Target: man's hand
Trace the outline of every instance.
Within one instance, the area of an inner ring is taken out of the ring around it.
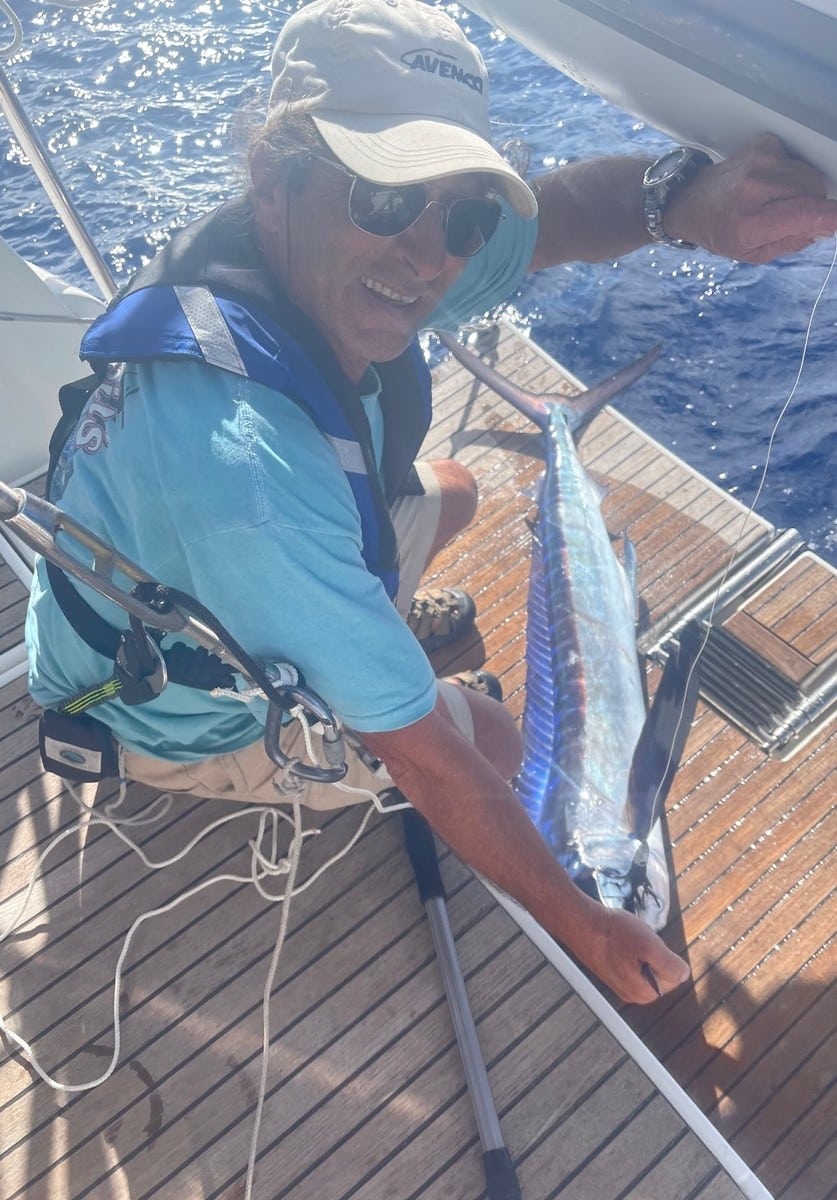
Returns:
[[[826,199],[826,179],[816,167],[790,155],[776,136],[765,133],[719,163],[703,167],[688,185],[675,193],[664,210],[663,225],[667,235],[698,244],[712,253],[757,264],[803,249],[816,240],[837,233],[837,200]],[[539,198],[539,230],[530,270],[539,270],[570,261],[600,262],[619,257],[649,243],[642,205],[642,176],[650,162],[642,158],[614,157],[584,161],[561,168],[532,181]]]
[[[682,985],[690,976],[689,964],[669,949],[657,935],[640,919],[622,910],[598,906],[598,919],[594,935],[586,939],[583,950],[575,952],[584,964],[623,1001],[640,1004],[652,1002],[658,995],[649,977],[649,972],[656,981],[660,994],[664,995]]]
[[[789,154],[775,135],[763,134],[721,162],[701,169],[693,181],[670,199],[664,215],[664,228],[668,236],[694,242],[717,255],[757,264],[800,251],[818,239],[837,233],[837,200],[826,199],[827,183],[819,169]]]
[[[605,908],[577,888],[551,854],[502,775],[516,771],[519,760],[519,736],[509,712],[490,698],[468,691],[479,749],[459,733],[447,716],[447,707],[440,697],[435,711],[412,725],[394,731],[362,734],[366,745],[386,763],[393,781],[459,858],[524,906],[532,916],[625,1002],[649,1003],[657,994],[642,968],[646,963],[664,994],[688,979],[689,969],[643,921],[622,911]]]

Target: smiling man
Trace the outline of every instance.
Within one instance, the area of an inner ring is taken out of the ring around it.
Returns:
[[[275,46],[269,114],[251,142],[249,191],[179,232],[94,324],[81,346],[99,381],[56,459],[50,497],[160,580],[200,597],[250,653],[268,662],[292,661],[366,747],[351,757],[348,783],[375,791],[394,781],[459,856],[514,897],[625,1000],[648,1002],[656,995],[639,966],[647,962],[664,993],[684,982],[689,970],[645,925],[625,912],[603,909],[574,887],[546,849],[507,784],[519,765],[520,739],[512,719],[490,695],[435,678],[421,644],[404,619],[426,563],[473,515],[477,495],[470,473],[454,461],[413,464],[430,421],[430,381],[414,335],[430,323],[453,325],[502,301],[529,268],[624,253],[650,240],[694,238],[725,252],[760,261],[835,230],[837,211],[816,171],[787,157],[775,139],[763,139],[717,167],[689,159],[652,212],[641,182],[650,164],[631,159],[579,164],[527,185],[490,145],[487,72],[479,52],[440,8],[413,0],[313,0],[288,20]],[[124,773],[153,786],[224,799],[282,803],[295,787],[263,752],[261,714],[230,695],[213,695],[183,678],[144,703],[107,700],[94,710],[119,742]],[[41,562],[34,582],[28,624],[32,694],[55,708],[113,674],[113,665],[56,594]],[[321,809],[347,803],[346,792],[312,783],[300,798]],[[468,621],[467,598],[453,591],[451,629],[441,635],[429,617],[429,639],[455,635]],[[119,630],[125,618],[103,599],[86,595],[96,614]],[[284,747],[305,756],[299,732]]]

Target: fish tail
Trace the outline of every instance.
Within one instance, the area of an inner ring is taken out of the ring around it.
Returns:
[[[460,363],[480,381],[493,390],[536,424],[543,432],[547,429],[549,421],[549,408],[544,398],[525,391],[491,367],[482,359],[457,341],[455,337],[442,331],[435,331],[440,341]]]
[[[571,399],[557,394],[539,395],[523,390],[457,341],[455,337],[443,331],[435,331],[440,341],[460,363],[479,380],[498,394],[545,431],[548,427],[551,408],[561,407],[571,432],[576,436],[610,400],[641,377],[650,367],[659,355],[661,348],[659,344],[625,367],[619,370],[592,388],[586,390]]]
[[[658,343],[632,362],[621,368],[594,386],[581,393],[570,402],[563,400],[562,405],[565,409],[570,430],[576,438],[601,410],[609,402],[644,375],[655,362],[661,351],[662,345]]]

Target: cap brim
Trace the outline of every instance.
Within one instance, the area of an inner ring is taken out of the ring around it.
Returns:
[[[310,114],[323,138],[337,158],[352,171],[376,183],[395,185],[426,181],[449,175],[468,173],[488,173],[495,179],[497,189],[521,217],[530,218],[537,216],[537,201],[533,192],[514,170],[485,139],[453,122],[405,117],[397,118],[362,113],[358,114],[321,110]]]

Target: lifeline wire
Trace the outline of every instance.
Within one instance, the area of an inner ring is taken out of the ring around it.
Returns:
[[[772,452],[777,433],[800,383],[807,355],[815,315],[837,264],[837,236],[835,236],[835,245],[831,261],[812,307],[805,332],[798,370],[793,384],[772,427],[759,482],[752,501],[742,519],[741,526],[711,604],[702,641],[689,671],[684,687],[684,694],[688,694],[689,686],[709,639],[713,619],[720,596],[744,535],[761,496],[766,481]],[[685,708],[681,707],[668,760],[654,799],[652,810],[656,808],[662,786],[671,764],[674,743],[684,715]]]

